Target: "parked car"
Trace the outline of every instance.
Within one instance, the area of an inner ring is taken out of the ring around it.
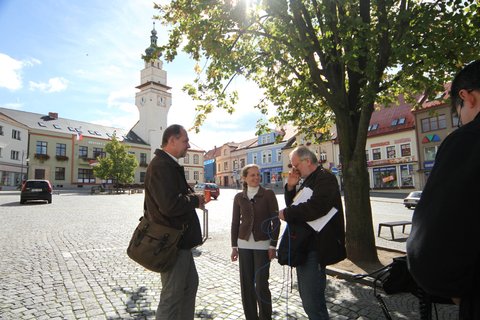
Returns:
[[[51,183],[47,180],[39,180],[35,179],[33,180],[28,180],[23,183],[21,190],[20,199],[20,203],[23,204],[28,201],[35,200],[43,200],[49,202],[47,203],[52,203],[52,188]]]
[[[404,197],[404,206],[410,209],[411,207],[415,207],[419,201],[422,193],[422,191],[414,191],[410,193],[409,194],[405,199]]]
[[[211,197],[216,200],[220,194],[220,190],[217,184],[213,183],[197,183],[194,187],[195,192],[204,192],[205,190],[209,190],[210,192]]]

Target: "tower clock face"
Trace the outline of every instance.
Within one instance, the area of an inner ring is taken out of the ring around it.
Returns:
[[[145,96],[143,96],[142,98],[141,96],[140,104],[143,105],[145,104],[146,100]]]

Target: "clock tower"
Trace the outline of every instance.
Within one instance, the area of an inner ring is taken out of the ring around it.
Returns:
[[[151,33],[151,44],[145,51],[145,56],[149,59],[146,59],[144,68],[141,72],[141,84],[135,88],[141,90],[136,93],[135,103],[139,111],[139,121],[132,129],[136,134],[150,145],[151,151],[151,158],[153,158],[155,149],[160,148],[163,132],[167,126],[167,117],[171,104],[172,97],[170,91],[171,87],[167,86],[167,73],[162,68],[163,63],[154,55],[158,39],[154,24]]]

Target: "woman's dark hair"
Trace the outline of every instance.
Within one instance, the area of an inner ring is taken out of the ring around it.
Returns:
[[[163,134],[162,139],[162,143],[161,147],[163,148],[164,147],[168,144],[168,140],[173,136],[178,139],[181,135],[183,129],[184,130],[183,126],[177,124],[173,124],[166,128]]]
[[[464,67],[461,71],[459,71],[452,82],[450,93],[451,99],[451,105],[453,110],[456,110],[457,105],[461,104],[461,99],[459,95],[460,90],[464,89],[469,90],[475,90],[480,89],[480,60],[475,60],[469,64]]]

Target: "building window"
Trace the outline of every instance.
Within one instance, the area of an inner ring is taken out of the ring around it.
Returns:
[[[219,172],[221,172],[221,166],[219,162],[217,170]]]
[[[404,157],[411,156],[411,148],[409,142],[408,144],[404,144],[400,145],[401,152],[401,156]]]
[[[241,159],[240,160],[240,169],[244,167],[245,165],[245,159],[243,158]]]
[[[367,150],[365,150],[366,161],[369,161],[369,151]]]
[[[433,146],[431,147],[425,147],[424,150],[425,161],[431,161],[435,160],[435,158],[437,151],[437,146]]]
[[[47,142],[45,141],[37,141],[36,146],[36,154],[46,155],[47,153]]]
[[[396,169],[397,168],[394,166],[389,167],[373,168],[373,174],[374,188],[392,188],[397,187],[397,182]]]
[[[400,166],[401,186],[404,187],[409,187],[414,186],[413,179],[413,165],[402,165]]]
[[[224,163],[224,171],[227,171],[228,169],[228,163],[226,160]]]
[[[19,151],[17,151],[11,150],[11,159],[14,160],[19,160]]]
[[[2,135],[3,137],[4,134],[3,130],[3,126],[0,126],[0,135]]]
[[[35,169],[34,174],[34,179],[45,179],[45,169]]]
[[[189,171],[185,171],[185,177],[188,182],[189,179]]]
[[[18,130],[12,129],[12,138],[17,140],[21,140],[21,138],[20,133],[22,133]]]
[[[56,167],[55,170],[55,180],[65,180],[65,168],[63,167]]]
[[[196,153],[194,156],[193,154],[193,163],[195,164],[199,164],[199,157]]]
[[[422,119],[421,122],[422,132],[427,132],[446,128],[446,116],[444,115],[440,115],[434,117],[426,118]]]
[[[199,180],[199,172],[198,171],[194,171],[194,180],[197,181]]]
[[[66,156],[66,144],[57,143],[56,146],[56,155],[59,156]]]
[[[253,154],[253,164],[257,164],[257,154]]]
[[[395,146],[389,146],[386,148],[387,154],[387,158],[390,159],[395,158],[396,156]]]
[[[2,158],[2,148],[0,146],[0,158]]]
[[[147,163],[147,154],[145,153],[140,153],[140,165],[146,165]]]
[[[96,160],[97,157],[103,158],[107,155],[106,154],[103,150],[103,148],[93,148],[93,156]]]
[[[372,158],[373,160],[377,160],[381,159],[381,152],[380,148],[374,148],[376,149],[372,149]]]
[[[282,153],[279,149],[277,152],[276,162],[281,162],[282,160]]]
[[[146,172],[140,172],[140,183],[144,183],[145,181]]]
[[[79,158],[87,158],[88,156],[88,147],[86,146],[79,146]]]
[[[95,183],[95,178],[93,174],[93,170],[91,169],[87,169],[79,168],[78,171],[78,182],[83,183]]]

